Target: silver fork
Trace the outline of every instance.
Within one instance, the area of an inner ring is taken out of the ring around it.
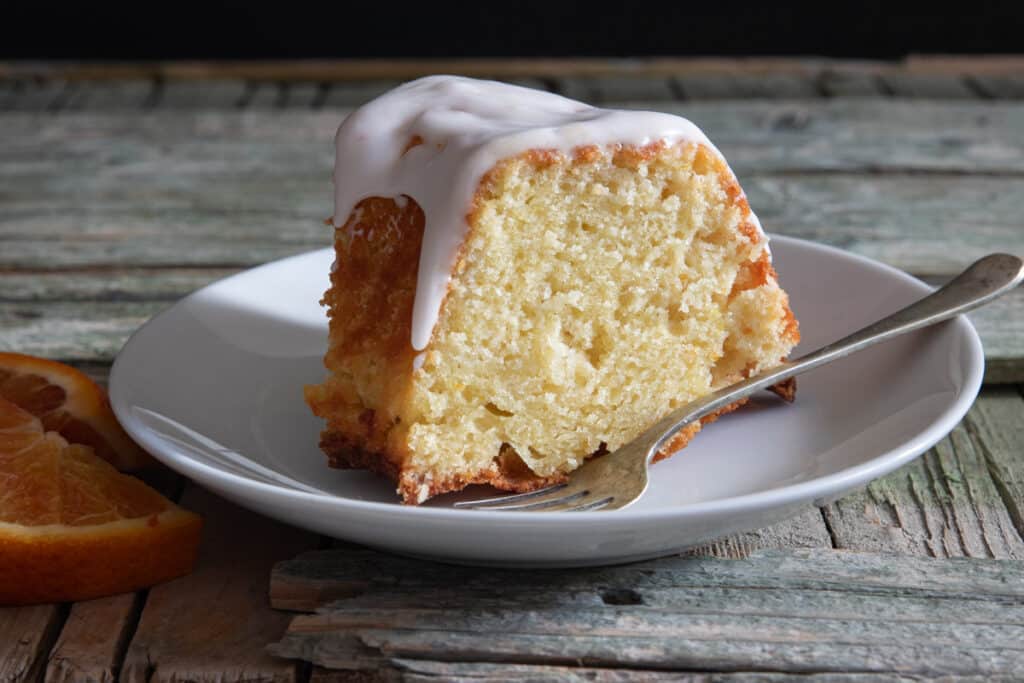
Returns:
[[[992,254],[979,260],[950,282],[930,295],[903,309],[842,339],[793,361],[789,361],[758,375],[724,388],[675,410],[631,441],[611,453],[591,459],[571,474],[568,482],[531,492],[456,503],[455,508],[466,509],[537,511],[576,511],[624,509],[640,498],[648,486],[648,468],[655,454],[678,432],[702,417],[732,403],[785,380],[894,337],[941,322],[978,307],[1011,290],[1024,279],[1024,261],[1009,254]]]

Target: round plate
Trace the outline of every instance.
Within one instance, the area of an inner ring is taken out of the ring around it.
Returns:
[[[333,251],[325,249],[274,262],[222,280],[190,295],[146,324],[132,336],[113,365],[110,391],[114,410],[129,433],[152,454],[172,468],[245,507],[310,530],[396,552],[467,563],[543,566],[598,565],[663,555],[719,537],[781,520],[811,501],[821,505],[910,461],[948,433],[967,411],[981,384],[984,356],[976,333],[965,317],[880,345],[800,377],[796,402],[790,406],[769,395],[708,427],[680,454],[652,467],[652,484],[643,498],[625,511],[575,513],[493,512],[451,509],[452,495],[415,508],[398,504],[393,484],[365,472],[330,470],[317,445],[321,424],[304,405],[302,386],[323,380],[322,356],[326,345],[326,316],[317,303],[327,285]],[[895,269],[839,250],[779,236],[772,241],[775,264],[801,326],[803,341],[794,356],[832,341],[929,293],[930,287]]]

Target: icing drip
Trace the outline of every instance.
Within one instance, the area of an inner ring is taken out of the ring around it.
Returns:
[[[362,106],[344,121],[336,134],[335,194],[334,225],[342,225],[358,201],[370,196],[392,196],[404,207],[405,196],[412,197],[424,211],[425,223],[412,320],[412,348],[422,351],[430,340],[457,253],[468,228],[466,217],[481,177],[499,161],[537,148],[568,152],[580,146],[622,144],[642,146],[659,141],[670,143],[693,141],[718,151],[691,121],[665,113],[601,109],[546,92],[495,82],[448,76],[431,76],[407,83]]]

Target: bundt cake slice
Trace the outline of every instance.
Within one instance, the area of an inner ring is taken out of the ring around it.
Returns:
[[[666,114],[602,110],[554,95],[498,83],[450,77],[430,77],[409,83],[360,108],[343,123],[337,134],[335,233],[336,259],[324,300],[331,321],[325,383],[306,388],[306,401],[326,423],[320,442],[333,467],[373,469],[395,480],[404,503],[414,503],[476,483],[520,492],[562,479],[592,455],[617,448],[677,406],[782,361],[799,339],[797,325],[773,270],[766,239],[725,159],[691,122]],[[701,426],[695,424],[662,454],[680,448]]]

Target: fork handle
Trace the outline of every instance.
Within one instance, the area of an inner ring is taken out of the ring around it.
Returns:
[[[949,319],[978,307],[1010,291],[1024,279],[1024,263],[1016,256],[998,253],[983,257],[941,288],[922,299],[829,345],[752,377],[724,388],[675,410],[646,431],[641,437],[652,443],[647,455],[648,461],[679,431],[701,417],[785,380],[884,341]]]

